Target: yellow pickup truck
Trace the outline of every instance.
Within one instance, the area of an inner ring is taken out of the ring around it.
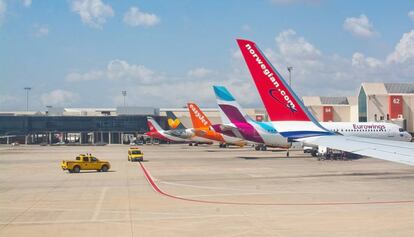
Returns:
[[[100,160],[90,154],[84,155],[86,154],[81,154],[75,158],[77,159],[73,161],[67,161],[63,160],[61,164],[61,168],[64,170],[68,170],[70,174],[71,173],[78,173],[82,170],[96,170],[99,172],[104,172],[108,171],[111,167],[110,163],[108,161]]]
[[[128,154],[128,161],[143,161],[143,157],[144,155],[142,151],[137,147],[131,147],[130,149],[129,147]]]

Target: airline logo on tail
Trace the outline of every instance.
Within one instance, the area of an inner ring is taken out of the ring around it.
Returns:
[[[271,65],[262,53],[253,42],[245,40],[237,40],[239,46],[244,58],[261,96],[266,108],[272,121],[276,121],[293,120],[308,121],[310,120],[305,112],[300,107],[295,97],[284,83],[282,78],[276,70]],[[286,108],[290,112],[286,114]]]
[[[277,92],[284,100],[287,104],[286,105],[287,108],[294,112],[297,112],[295,105],[290,98],[286,93],[286,91],[280,88],[280,84],[275,80],[274,73],[271,72],[263,62],[255,51],[250,44],[246,44],[245,46],[248,51],[256,60],[255,60],[258,65],[259,65],[261,70],[263,74],[267,76],[267,77],[270,81],[275,87],[277,89],[269,89],[269,94],[277,101],[283,105],[282,100],[281,102],[278,98],[277,99],[278,95],[274,93]]]
[[[211,125],[207,118],[204,114],[198,107],[198,106],[193,103],[188,103],[188,107],[190,110],[190,114],[192,119],[195,123],[194,122],[194,127],[207,127]]]
[[[178,118],[174,119],[170,118],[168,120],[168,124],[171,129],[176,129],[180,124],[181,123],[179,119]]]
[[[179,119],[178,119],[172,111],[166,111],[168,126],[169,124],[170,129],[174,130],[175,129],[186,129]]]

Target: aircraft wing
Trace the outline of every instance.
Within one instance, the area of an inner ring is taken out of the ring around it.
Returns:
[[[410,165],[414,166],[414,143],[409,142],[405,142],[385,140],[380,139],[366,138],[351,136],[343,136],[335,135],[333,136],[322,136],[303,138],[297,140],[306,144],[311,145],[324,146],[333,149],[349,152],[356,154],[404,164]]]

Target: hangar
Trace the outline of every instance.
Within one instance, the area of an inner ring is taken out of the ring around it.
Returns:
[[[331,97],[309,96],[304,96],[302,98],[305,105],[310,111],[319,121],[326,122],[358,122],[358,117],[357,115],[358,111],[357,102],[357,98],[352,96],[346,97]]]
[[[369,121],[391,121],[398,124],[410,132],[414,132],[414,83],[363,83],[359,89],[358,98],[358,114],[360,122]]]
[[[384,121],[397,124],[411,133],[414,133],[414,83],[362,83],[358,90],[357,96],[336,97],[306,96],[302,98],[304,103],[319,121],[350,122],[375,122]]]

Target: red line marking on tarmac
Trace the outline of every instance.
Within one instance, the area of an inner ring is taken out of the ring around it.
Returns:
[[[186,198],[173,195],[165,192],[160,189],[151,176],[148,171],[142,163],[143,162],[139,162],[142,170],[149,184],[150,184],[154,191],[164,196],[174,199],[185,201],[201,203],[216,204],[239,205],[275,206],[324,206],[347,205],[364,205],[387,204],[401,204],[414,203],[414,200],[400,200],[382,201],[378,201],[344,202],[311,202],[305,203],[307,202],[301,203],[265,203],[243,202],[216,201],[214,201],[195,199]]]

